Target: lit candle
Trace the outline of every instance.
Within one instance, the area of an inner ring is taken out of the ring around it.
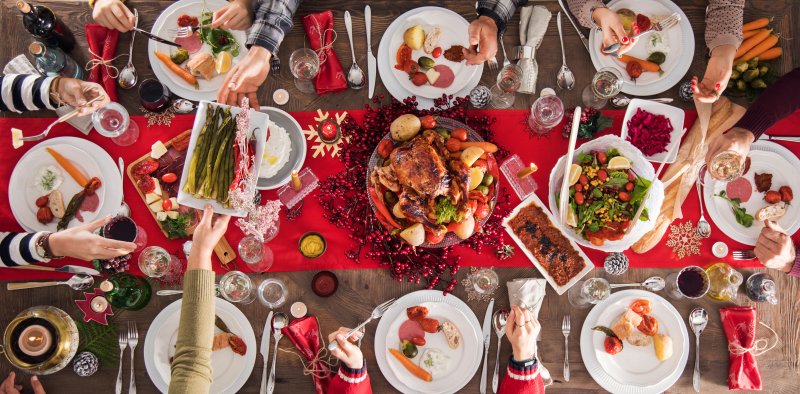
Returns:
[[[282,105],[286,104],[289,100],[289,94],[287,90],[283,89],[278,89],[273,92],[273,101],[278,105]]]
[[[307,313],[307,307],[303,302],[299,302],[299,301],[292,304],[290,310],[292,315],[296,318],[300,318],[304,317]]]
[[[19,337],[18,344],[21,351],[30,356],[39,356],[45,353],[50,347],[52,339],[50,332],[40,325],[31,325],[23,330]]]
[[[93,298],[91,302],[91,309],[95,312],[99,313],[105,311],[108,307],[108,302],[106,298],[101,296],[96,296],[98,297]]]

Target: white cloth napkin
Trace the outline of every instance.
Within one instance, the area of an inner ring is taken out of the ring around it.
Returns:
[[[518,93],[533,94],[537,92],[536,83],[538,76],[538,64],[535,59],[535,52],[540,46],[549,23],[553,14],[542,5],[523,7],[520,12],[520,41],[524,46],[532,47],[533,57],[519,59],[517,64],[522,70],[523,76],[522,81]]]
[[[537,278],[519,278],[507,282],[507,286],[509,295],[509,301],[510,305],[517,305],[529,310],[533,316],[534,319],[538,320],[538,316],[545,294],[547,283],[545,279]],[[553,380],[549,372],[545,366],[541,357],[537,352],[537,356],[540,372],[544,385],[548,386],[552,384]]]

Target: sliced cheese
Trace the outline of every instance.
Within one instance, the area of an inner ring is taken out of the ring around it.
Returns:
[[[23,136],[22,130],[16,128],[12,128],[11,130],[12,136],[12,144],[14,149],[18,149],[20,147],[24,144],[24,141],[22,140]]]
[[[440,76],[440,73],[432,68],[426,71],[425,74],[428,80],[428,82],[432,85],[436,83]]]
[[[151,146],[151,150],[150,157],[157,160],[165,154],[167,153],[167,149],[165,145],[160,140],[156,142]]]
[[[170,197],[169,200],[171,204],[171,209],[169,210],[173,211],[177,210],[179,206],[177,199],[174,197]]]
[[[157,221],[164,221],[166,220],[168,216],[167,213],[162,211],[163,212],[158,212],[156,213],[156,217]]]
[[[152,193],[157,195],[159,196],[163,196],[163,192],[158,179],[154,178],[153,179],[155,187],[153,192]]]
[[[162,201],[160,200],[157,201],[152,203],[148,205],[151,211],[155,213],[162,212],[163,212]]]
[[[175,211],[168,211],[170,212],[165,212],[166,216],[171,219],[178,219],[179,215],[179,212]]]
[[[148,204],[148,205],[156,201],[161,201],[161,197],[153,193],[147,193],[146,195],[145,193],[146,204]]]

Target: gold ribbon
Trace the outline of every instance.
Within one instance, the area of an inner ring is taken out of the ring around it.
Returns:
[[[315,25],[312,30],[318,34],[320,43],[324,45],[316,50],[320,61],[320,66],[326,62],[327,58],[325,51],[333,48],[333,44],[337,38],[337,34],[335,30],[331,29],[327,29],[324,31],[321,30],[321,27],[317,18],[312,18]],[[325,37],[329,31],[333,33],[331,42],[325,45]]]
[[[740,345],[739,343],[729,342],[728,347],[729,352],[734,355],[743,355],[749,352],[753,354],[753,356],[759,356],[773,349],[780,340],[776,332],[770,327],[762,322],[758,322],[770,331],[777,340],[769,346],[769,340],[765,338],[760,338],[754,341],[753,346],[746,348]]]
[[[90,54],[92,55],[92,59],[88,61],[85,67],[86,71],[90,71],[97,67],[103,66],[108,76],[115,80],[119,76],[119,72],[118,68],[112,65],[112,61],[113,62],[122,57],[127,56],[127,54],[122,54],[115,57],[111,59],[107,60],[102,59],[102,57],[90,50]]]
[[[320,349],[312,360],[308,361],[298,352],[293,350],[287,350],[283,348],[278,348],[279,351],[292,354],[299,358],[303,367],[303,372],[304,376],[311,375],[320,379],[325,379],[328,375],[324,374],[324,370],[315,368],[314,365],[318,362],[320,362],[327,366],[330,372],[334,370],[334,365],[331,361],[332,355],[328,353],[327,347],[321,335],[319,335],[319,341],[321,345]]]

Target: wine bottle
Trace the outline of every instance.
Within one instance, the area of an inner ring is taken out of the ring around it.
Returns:
[[[71,52],[75,45],[75,40],[74,36],[61,20],[56,17],[52,10],[47,7],[40,5],[32,5],[25,1],[19,0],[16,5],[23,15],[23,24],[26,30],[32,35],[43,42],[48,46],[53,47],[57,46],[67,53]]]
[[[47,47],[44,43],[36,41],[29,45],[29,52],[35,59],[35,65],[38,71],[44,75],[49,76],[62,76],[72,78],[83,79],[84,75],[83,70],[76,61],[67,55],[59,47]]]
[[[111,276],[100,284],[100,289],[105,292],[105,296],[113,307],[134,311],[139,310],[146,306],[149,302],[152,294],[152,289],[149,283],[142,278],[128,273],[118,273]]]

